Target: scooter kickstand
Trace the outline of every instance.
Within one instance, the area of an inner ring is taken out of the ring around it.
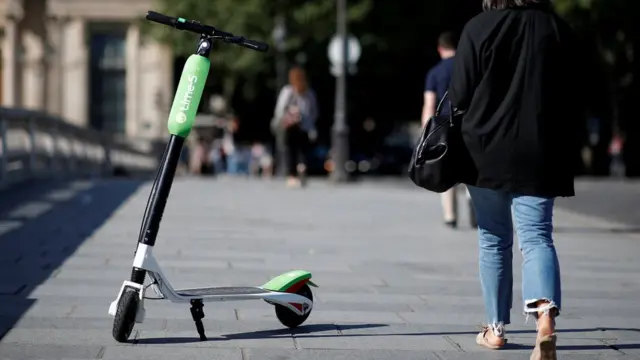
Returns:
[[[201,299],[190,300],[191,306],[190,310],[198,332],[201,341],[206,341],[207,339],[202,321],[205,316],[203,310],[204,305]]]

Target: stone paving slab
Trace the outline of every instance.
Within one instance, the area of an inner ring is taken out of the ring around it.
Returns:
[[[520,255],[514,257],[515,296],[509,335],[511,346],[503,351],[488,351],[475,345],[475,335],[483,318],[477,271],[477,241],[475,231],[464,226],[453,232],[440,225],[439,196],[412,188],[377,185],[373,183],[339,186],[313,181],[306,190],[286,190],[281,182],[222,178],[216,180],[180,178],[173,187],[155,253],[175,288],[210,285],[259,285],[282,272],[300,267],[311,271],[320,288],[314,289],[315,307],[306,324],[292,331],[281,327],[271,306],[261,301],[206,303],[204,321],[210,341],[200,343],[187,306],[160,301],[146,301],[147,317],[144,324],[137,324],[130,344],[117,344],[111,337],[112,318],[106,313],[129,269],[150,184],[127,180],[51,184],[24,195],[23,199],[0,204],[0,359],[214,359],[218,360],[411,359],[528,359],[534,336],[533,319],[527,325],[520,313]],[[640,313],[636,310],[640,291],[639,237],[632,232],[610,230],[619,225],[557,209],[556,214],[556,242],[561,259],[565,309],[558,320],[560,359],[640,359]]]

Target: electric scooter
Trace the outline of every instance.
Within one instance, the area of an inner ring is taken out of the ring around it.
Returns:
[[[313,306],[313,297],[310,286],[317,287],[311,280],[311,273],[303,270],[293,270],[278,276],[260,286],[238,287],[209,287],[177,290],[173,288],[153,255],[153,250],[166,203],[168,198],[183,145],[192,128],[210,67],[209,57],[214,40],[235,44],[257,51],[265,52],[269,49],[267,44],[237,36],[197,22],[168,16],[150,10],[146,16],[147,20],[170,26],[176,29],[194,32],[200,36],[196,52],[189,57],[184,67],[171,109],[168,121],[169,140],[164,152],[146,207],[133,262],[130,280],[124,281],[116,298],[110,305],[108,313],[114,317],[112,335],[117,342],[126,342],[131,334],[135,324],[143,322],[145,316],[144,299],[168,300],[174,303],[189,303],[192,317],[201,341],[207,340],[202,320],[204,316],[204,302],[246,300],[256,300],[261,299],[274,306],[277,318],[286,327],[293,328],[302,324],[309,316]],[[156,297],[147,297],[145,293],[149,287],[155,292]],[[147,276],[150,281],[149,285],[144,285]]]

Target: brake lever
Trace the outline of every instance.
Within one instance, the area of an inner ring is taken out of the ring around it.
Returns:
[[[217,40],[221,40],[226,43],[238,43],[242,41],[243,40],[241,36],[237,36],[229,34],[221,34],[223,35],[217,34],[219,35],[213,35],[212,38]]]
[[[222,33],[224,34],[213,35],[212,38],[223,41],[226,43],[236,44],[256,51],[265,52],[268,50],[268,45],[263,43],[248,39],[243,36],[237,36],[232,34],[226,33]]]

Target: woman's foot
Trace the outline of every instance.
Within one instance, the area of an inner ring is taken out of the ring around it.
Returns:
[[[287,180],[287,184],[286,182],[287,187],[292,188],[299,188],[301,185],[300,179],[295,177],[288,177]]]
[[[555,312],[555,308],[538,313],[537,326],[537,332],[536,345],[530,358],[530,360],[557,360],[555,327],[555,314],[551,314]],[[549,303],[541,302],[537,304],[538,308],[543,307]]]
[[[536,341],[536,345],[530,358],[530,360],[557,360],[556,341],[556,334],[546,335],[540,336],[539,334]]]
[[[503,348],[507,342],[504,336],[504,333],[497,335],[491,327],[487,326],[483,326],[479,334],[477,335],[476,340],[477,344],[484,347],[495,350]]]

